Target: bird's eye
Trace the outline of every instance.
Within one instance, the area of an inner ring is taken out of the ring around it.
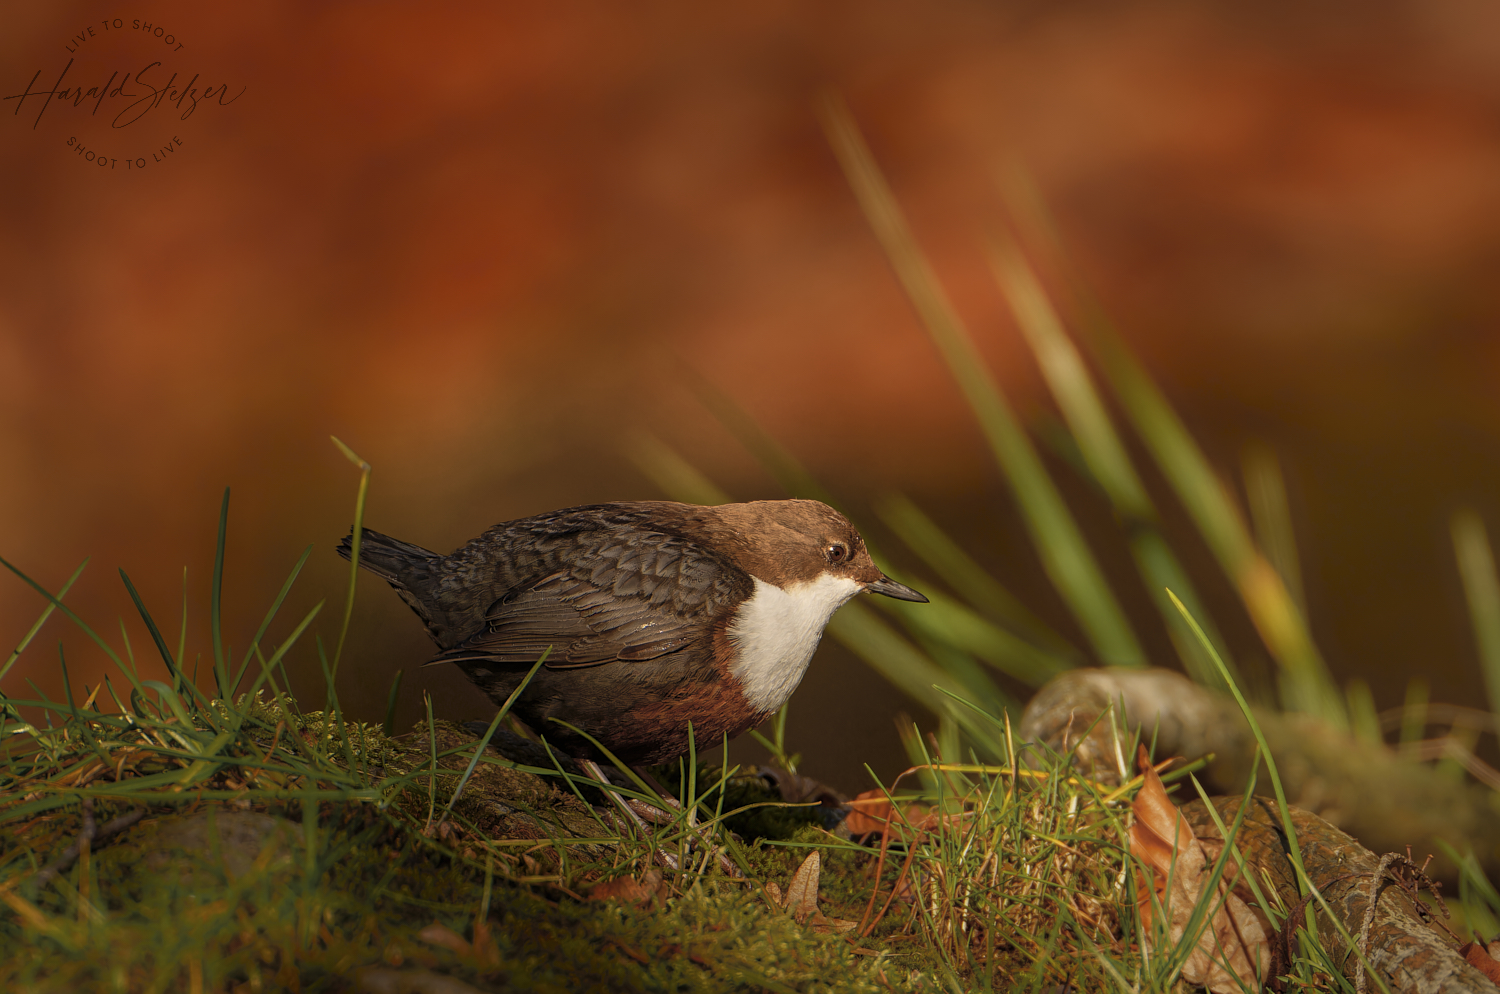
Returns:
[[[845,562],[849,556],[848,547],[841,543],[832,543],[825,548],[825,557],[830,564],[839,564]]]

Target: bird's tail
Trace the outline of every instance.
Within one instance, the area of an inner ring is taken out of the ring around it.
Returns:
[[[421,589],[423,581],[430,575],[431,568],[442,556],[419,546],[393,538],[368,528],[363,528],[359,554],[359,566],[381,577],[399,589]],[[347,560],[353,556],[353,529],[350,534],[342,539],[337,549],[338,554]]]

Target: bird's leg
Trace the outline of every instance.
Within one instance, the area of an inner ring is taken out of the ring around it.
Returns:
[[[642,837],[650,835],[650,830],[642,818],[628,802],[618,794],[597,763],[591,759],[582,759],[578,762],[587,775],[601,784],[603,791],[638,829]],[[676,858],[659,847],[657,853],[666,865],[673,870],[679,869]]]
[[[731,877],[741,877],[738,867],[725,854],[722,847],[716,845],[709,835],[707,829],[699,825],[696,820],[696,807],[684,810],[684,806],[670,793],[642,766],[631,766],[636,774],[656,792],[666,806],[684,812],[687,825],[704,850],[714,852],[721,870]]]
[[[667,807],[680,811],[684,809],[681,803],[658,782],[648,771],[645,766],[631,766],[635,773],[649,786],[655,791]],[[696,815],[696,809],[686,811],[687,824],[692,828],[697,828]]]

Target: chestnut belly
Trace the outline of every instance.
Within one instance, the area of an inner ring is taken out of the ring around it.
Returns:
[[[673,760],[689,752],[689,725],[697,750],[709,750],[770,716],[748,704],[738,680],[711,661],[668,657],[659,662],[612,662],[593,667],[539,672],[514,705],[513,712],[537,733],[569,755],[608,761],[608,757],[587,739],[565,726],[570,725],[590,735],[624,764],[651,765]],[[508,674],[482,675],[483,665],[461,665],[468,676],[499,704],[504,701],[520,678]]]

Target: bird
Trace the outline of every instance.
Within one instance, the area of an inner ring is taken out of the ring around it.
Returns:
[[[549,654],[514,703],[512,712],[546,740],[580,759],[623,762],[636,768],[668,762],[689,753],[689,730],[699,744],[739,735],[776,712],[797,689],[833,612],[862,591],[925,604],[926,596],[888,576],[874,563],[858,531],[842,514],[820,501],[798,499],[701,506],[665,501],[614,502],[566,508],[497,524],[447,556],[363,527],[357,564],[387,581],[418,616],[440,651],[425,665],[453,663],[496,704],[508,699],[545,651]],[[346,560],[353,556],[353,528],[336,549]]]

